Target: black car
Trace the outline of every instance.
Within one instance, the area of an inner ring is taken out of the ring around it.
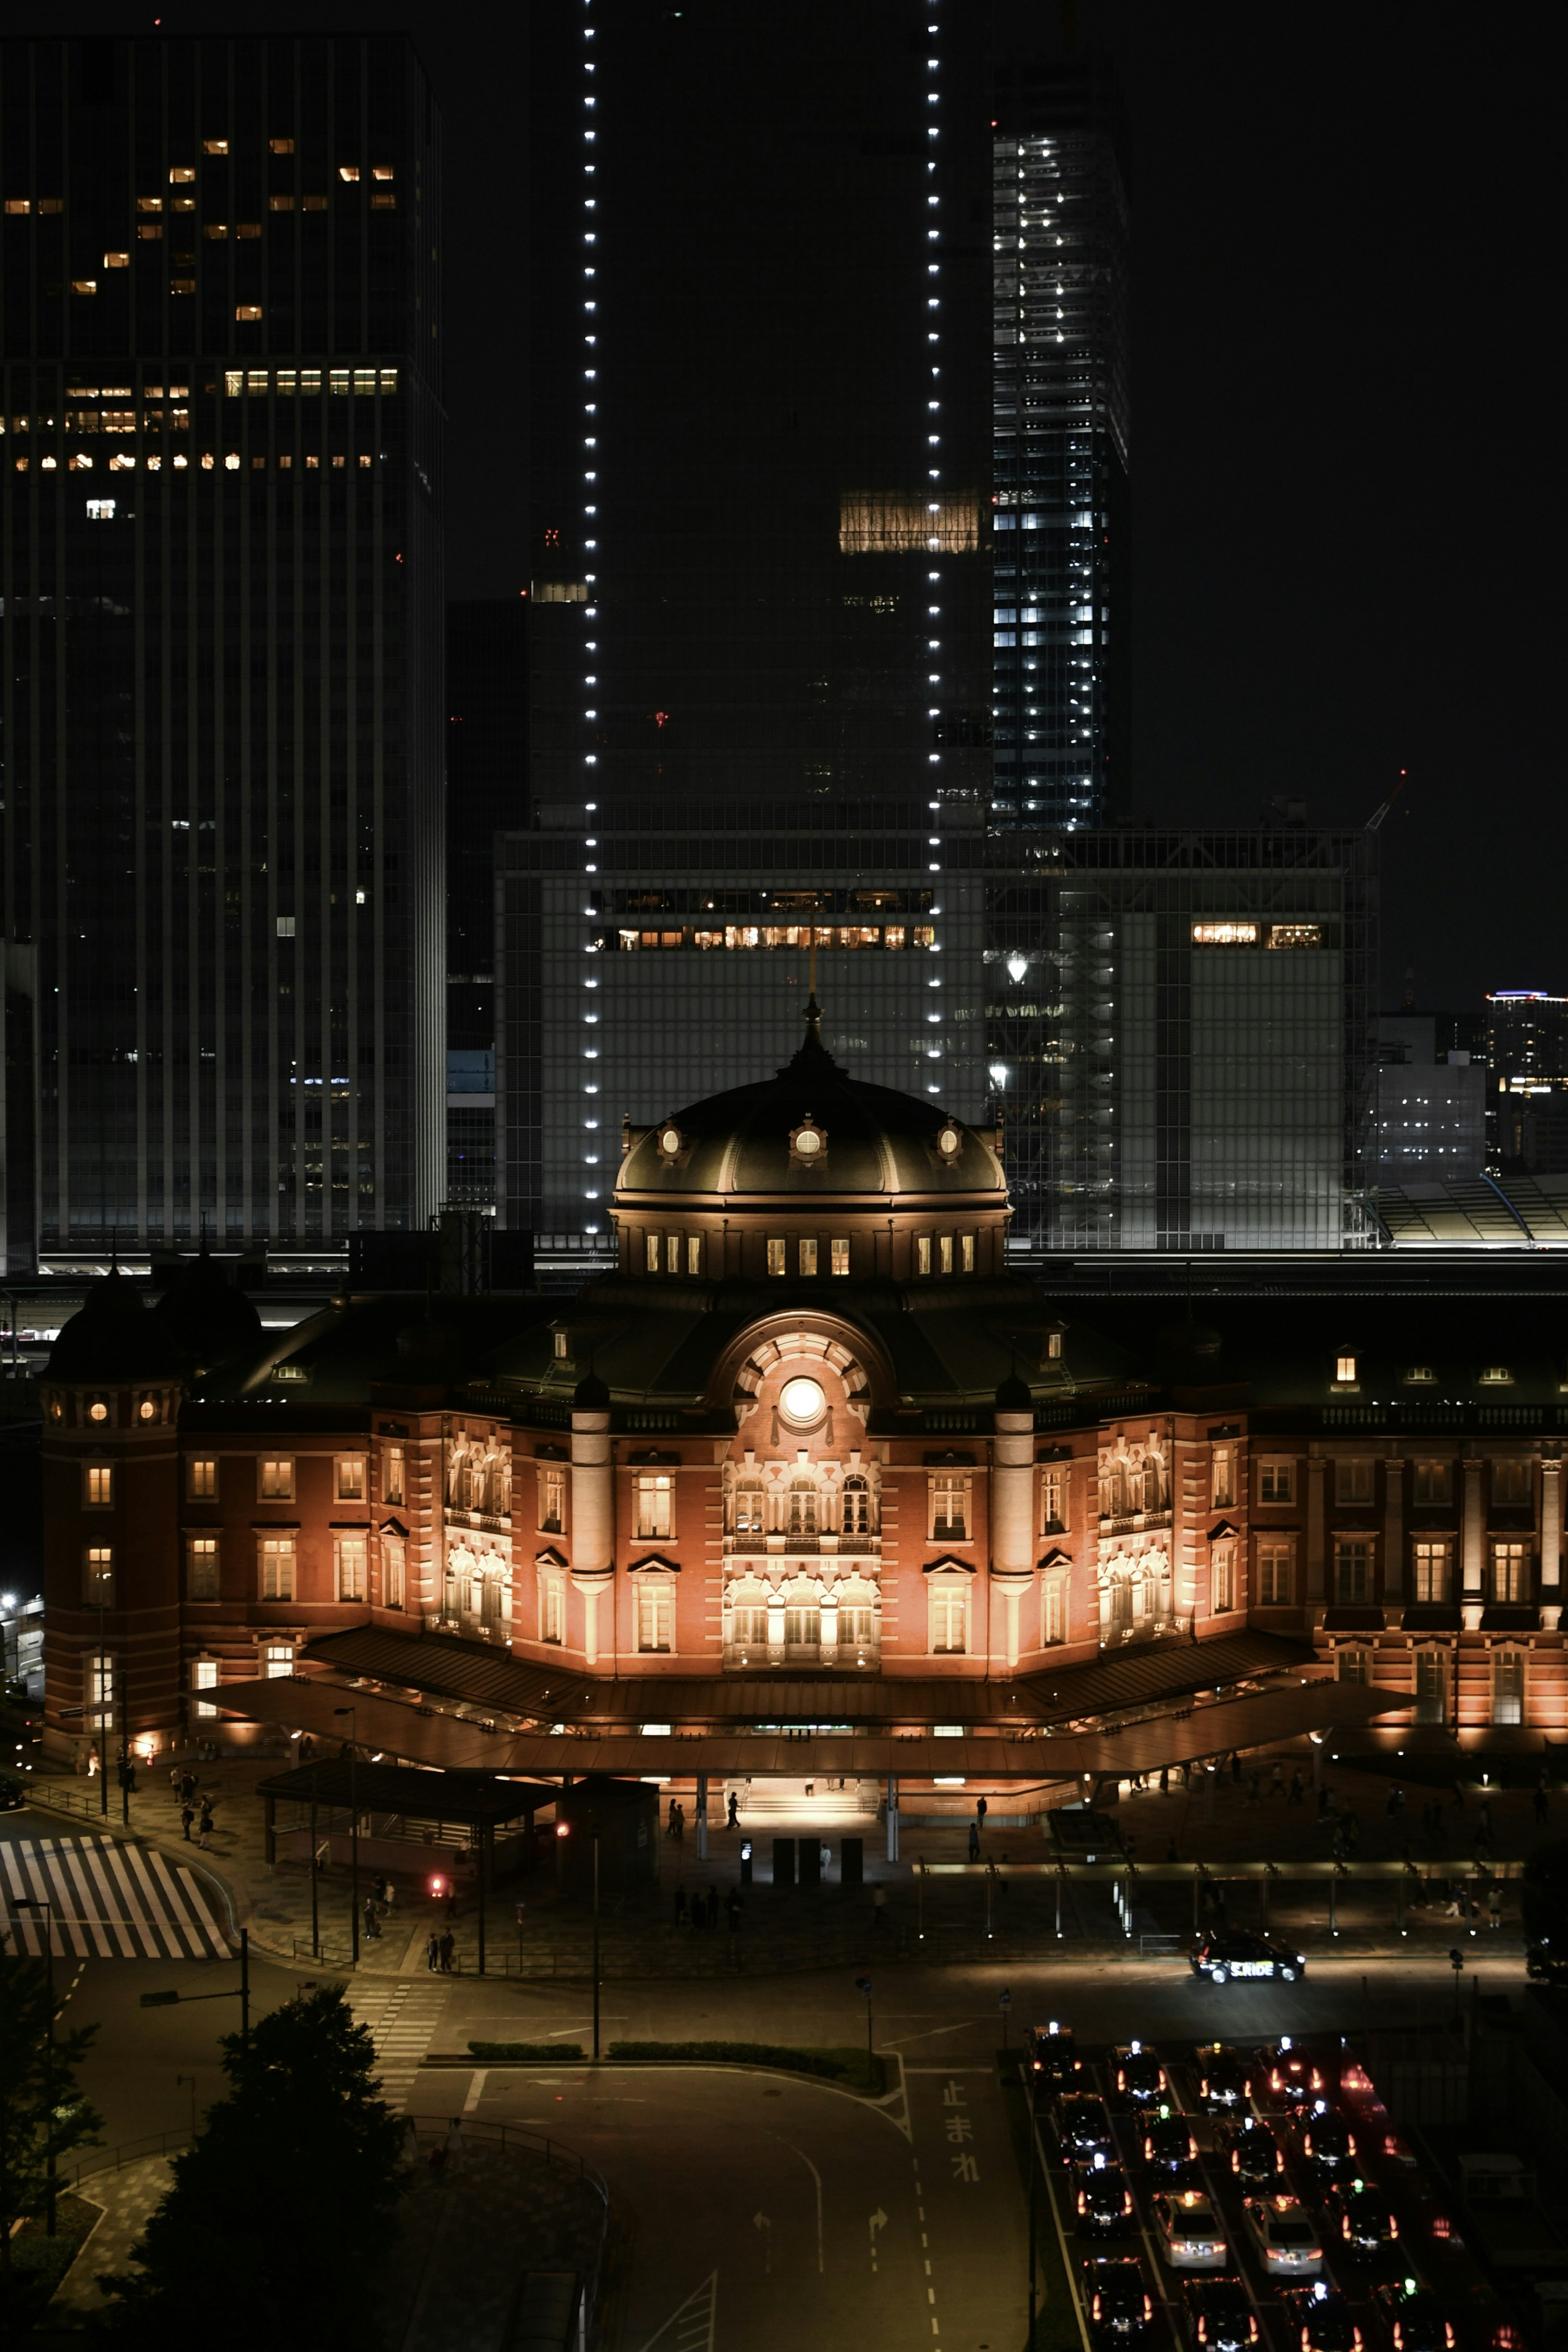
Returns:
[[[1446,2316],[1441,2301],[1432,2290],[1419,2286],[1414,2278],[1406,2278],[1375,2286],[1370,2301],[1382,2326],[1390,2352],[1451,2352],[1457,2341],[1452,2322]]]
[[[7,1776],[0,1776],[0,1810],[17,1810],[26,1807],[28,1801],[26,1790],[22,1783]]]
[[[1024,2038],[1026,2064],[1037,2082],[1057,2090],[1071,2087],[1073,2077],[1082,2072],[1082,2061],[1076,2053],[1072,2031],[1051,2019],[1047,2024],[1028,2026]]]
[[[1281,2301],[1286,2314],[1286,2342],[1304,2352],[1361,2352],[1364,2338],[1350,2305],[1339,2290],[1319,2279],[1315,2284],[1281,2291]]]
[[[1338,2237],[1347,2252],[1362,2255],[1374,2255],[1398,2241],[1398,2222],[1385,2198],[1359,2179],[1350,2181],[1338,2181],[1328,2189],[1324,2200],[1325,2226],[1330,2235]]]
[[[1199,2045],[1196,2053],[1200,2098],[1206,2111],[1222,2114],[1246,2108],[1252,2090],[1251,2070],[1236,2051],[1218,2042],[1209,2045]]]
[[[1103,2100],[1092,2092],[1066,2092],[1060,2095],[1055,2104],[1053,2122],[1060,2154],[1063,2163],[1092,2162],[1097,2153],[1109,2162],[1114,2159],[1114,2145],[1108,2115]]]
[[[1244,2188],[1271,2191],[1284,2169],[1284,2154],[1269,2125],[1256,2118],[1249,2117],[1221,2124],[1218,2136],[1231,2170]]]
[[[1260,2092],[1268,2094],[1279,2105],[1299,2107],[1322,2096],[1326,2087],[1324,2069],[1312,2053],[1286,2036],[1277,2044],[1256,2053],[1256,2075]]]
[[[1134,2107],[1154,2105],[1169,2088],[1166,2073],[1155,2050],[1136,2040],[1128,2044],[1117,2046],[1113,2053],[1117,2091]]]
[[[1145,2122],[1143,2148],[1145,2158],[1151,2170],[1181,2182],[1198,2158],[1197,2145],[1185,2117],[1163,2107]]]
[[[1320,2099],[1301,2122],[1301,2144],[1312,2178],[1324,2189],[1340,2180],[1348,2181],[1354,2171],[1356,2157],[1356,2137],[1344,2120]]]
[[[1260,2340],[1258,2316],[1243,2284],[1232,2277],[1189,2279],[1183,2287],[1183,2307],[1188,2346],[1204,2348],[1204,2352],[1244,2352]]]
[[[1101,2256],[1082,2264],[1082,2294],[1091,2338],[1098,2352],[1112,2352],[1112,2347],[1141,2344],[1147,2336],[1154,2315],[1154,2304],[1136,2258]]]
[[[1305,1975],[1305,1960],[1302,1955],[1249,1931],[1220,1930],[1205,1935],[1194,1948],[1189,1961],[1194,1975],[1207,1975],[1215,1985],[1221,1985],[1232,1979],[1278,1978],[1287,1982],[1295,1982]]]
[[[1071,2179],[1078,2231],[1084,2236],[1123,2235],[1133,2227],[1134,2204],[1120,2166],[1101,2157],[1073,2164]]]

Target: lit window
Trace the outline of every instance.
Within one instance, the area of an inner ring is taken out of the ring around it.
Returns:
[[[1065,1578],[1053,1577],[1046,1580],[1042,1593],[1042,1645],[1049,1646],[1061,1643],[1066,1640],[1068,1588]]]
[[[340,180],[345,183],[357,183],[361,176],[360,167],[356,165],[340,165],[339,170]]]
[[[210,1658],[202,1658],[192,1662],[192,1688],[198,1693],[214,1689],[217,1686],[219,1676],[219,1661]],[[215,1716],[217,1708],[210,1703],[198,1697],[194,1710],[198,1717],[210,1717]]]
[[[371,199],[371,209],[388,211],[397,209],[397,198],[394,193],[372,193]]]
[[[1371,1547],[1369,1539],[1340,1538],[1335,1540],[1335,1600],[1342,1604],[1361,1604],[1370,1600],[1371,1576]]]
[[[404,1456],[402,1448],[398,1444],[387,1447],[383,1459],[383,1497],[388,1505],[402,1506],[404,1499]]]
[[[938,1239],[938,1266],[941,1274],[950,1276],[954,1270],[954,1243],[952,1234],[943,1234]]]
[[[26,215],[31,210],[30,200],[18,198],[5,199],[4,208],[6,215]]]
[[[799,1243],[799,1272],[803,1278],[815,1278],[818,1271],[818,1241],[814,1238],[801,1238]]]
[[[228,139],[219,138],[217,139],[206,139],[202,142],[202,152],[210,155],[226,155],[229,152]]]
[[[193,1601],[213,1601],[218,1599],[218,1549],[216,1537],[203,1536],[187,1538],[187,1582],[189,1598]]]
[[[295,200],[292,194],[273,194],[268,199],[268,209],[273,212],[281,213],[292,211],[295,207]]]
[[[1357,1357],[1352,1353],[1342,1353],[1336,1356],[1334,1375],[1335,1382],[1342,1384],[1354,1384],[1357,1380]]]
[[[677,1233],[666,1235],[666,1262],[669,1273],[678,1276],[681,1270],[681,1237]]]
[[[1260,927],[1254,921],[1194,921],[1191,928],[1191,941],[1196,946],[1217,947],[1249,947],[1258,945]]]
[[[1518,1726],[1524,1722],[1524,1654],[1519,1651],[1499,1649],[1492,1656],[1492,1720],[1495,1725]]]
[[[103,258],[104,268],[123,268],[129,267],[130,255],[127,250],[118,252],[105,252]]]
[[[1061,1361],[1064,1351],[1064,1332],[1059,1328],[1052,1328],[1047,1333],[1046,1359],[1050,1361]]]
[[[259,1497],[265,1501],[292,1501],[294,1497],[294,1463],[292,1458],[264,1458],[260,1464]]]
[[[169,177],[171,184],[189,184],[194,181],[196,175],[193,167],[174,166],[170,169]]]
[[[1510,1368],[1500,1365],[1493,1365],[1483,1368],[1479,1375],[1480,1382],[1490,1385],[1503,1385],[1511,1383],[1512,1375]]]
[[[541,1642],[559,1644],[564,1641],[565,1595],[563,1579],[558,1570],[541,1570],[539,1576],[539,1622],[538,1637]]]
[[[1211,1502],[1215,1508],[1232,1508],[1234,1502],[1232,1477],[1232,1454],[1228,1447],[1217,1445],[1212,1455]]]
[[[1339,1458],[1335,1464],[1335,1500],[1341,1506],[1370,1505],[1374,1499],[1375,1481],[1375,1464],[1370,1456]]]
[[[329,207],[329,199],[325,194],[304,194],[301,199],[301,210],[308,212],[325,212]]]
[[[739,1534],[762,1534],[765,1528],[765,1491],[759,1480],[743,1479],[737,1484],[735,1496],[735,1531]]]
[[[341,1602],[361,1602],[366,1599],[367,1586],[368,1539],[362,1534],[340,1535],[335,1541],[336,1585],[338,1600]]]
[[[1258,1601],[1260,1605],[1289,1606],[1293,1598],[1292,1548],[1287,1541],[1260,1542],[1257,1556],[1258,1576]]]
[[[217,1493],[217,1461],[211,1457],[192,1458],[187,1464],[187,1493],[191,1499],[214,1500]]]
[[[260,1597],[265,1601],[291,1601],[294,1597],[296,1554],[295,1538],[289,1535],[262,1538],[260,1543]]]
[[[293,939],[296,935],[297,918],[292,915],[279,915],[276,919],[276,935],[281,939]],[[282,461],[286,466],[288,461],[287,457]]]
[[[85,1475],[86,1502],[89,1507],[108,1507],[113,1504],[113,1468],[111,1465],[87,1465]]]
[[[1407,1383],[1417,1384],[1435,1384],[1437,1375],[1434,1368],[1424,1365],[1414,1365],[1407,1369],[1403,1377]]]
[[[660,1272],[663,1236],[656,1233],[650,1233],[645,1236],[646,1269],[651,1275]]]
[[[89,1654],[85,1661],[88,1706],[95,1711],[111,1707],[115,1702],[116,1689],[115,1660],[111,1653],[98,1651]]]
[[[1276,923],[1270,927],[1268,944],[1270,950],[1318,949],[1323,944],[1322,926],[1312,923]]]
[[[674,1478],[669,1473],[639,1473],[633,1478],[635,1534],[639,1539],[672,1538],[674,1532]]]
[[[977,1236],[972,1233],[960,1235],[960,1271],[965,1274],[972,1274],[976,1271],[977,1260]]]
[[[136,201],[136,210],[141,214],[156,214],[162,212],[164,201],[160,195],[150,197],[139,197]]]
[[[1369,1654],[1363,1648],[1341,1648],[1337,1654],[1337,1678],[1341,1683],[1364,1687],[1369,1682]]]
[[[1067,1465],[1047,1467],[1042,1474],[1041,1487],[1042,1507],[1042,1533],[1049,1534],[1066,1532],[1068,1527],[1070,1480]]]
[[[570,1360],[570,1334],[564,1330],[557,1330],[553,1335],[553,1353],[556,1360],[564,1361]]]
[[[395,176],[395,168],[389,164],[372,166],[371,176],[375,182],[392,182]]]
[[[966,1652],[967,1592],[957,1585],[934,1584],[929,1596],[930,1627],[930,1646],[933,1653],[959,1654]]]
[[[294,1664],[294,1650],[290,1643],[268,1643],[262,1646],[259,1658],[262,1679],[289,1678],[292,1675]]]
[[[833,1277],[847,1277],[851,1271],[851,1245],[848,1237],[836,1237],[831,1240],[831,1273]]]
[[[560,1533],[564,1530],[565,1472],[556,1467],[540,1470],[538,1478],[539,1528],[543,1532]]]
[[[256,305],[238,305],[235,310],[235,319],[237,322],[247,322],[259,321],[262,317],[261,306]],[[241,234],[246,234],[242,229]]]
[[[1413,1544],[1413,1591],[1415,1601],[1424,1605],[1443,1605],[1448,1601],[1451,1543],[1446,1538],[1418,1538]]]
[[[966,1540],[968,1512],[969,1478],[965,1474],[943,1473],[932,1476],[929,1482],[930,1515],[930,1536],[932,1540]]]
[[[1291,1504],[1293,1499],[1293,1465],[1291,1462],[1265,1461],[1260,1465],[1260,1502],[1263,1504]]]
[[[277,137],[269,139],[268,143],[269,152],[277,155],[292,154],[295,151],[295,140],[291,137]]]
[[[74,279],[72,283],[72,292],[78,295],[86,296],[97,295],[98,288],[97,281],[90,279]]]
[[[637,1583],[636,1602],[637,1647],[642,1652],[669,1652],[672,1646],[673,1590],[667,1582],[639,1580]]]
[[[1500,1603],[1517,1603],[1528,1601],[1528,1547],[1521,1541],[1502,1541],[1492,1544],[1492,1600]]]
[[[927,499],[896,491],[842,492],[841,499],[840,552],[882,554],[914,552],[971,553],[979,547],[979,508],[973,494],[947,492]]]
[[[234,233],[239,239],[259,239],[263,231],[259,222],[248,223],[242,222],[237,225]]]
[[[702,1236],[691,1234],[687,1238],[687,1273],[694,1276],[700,1275],[702,1268]]]
[[[114,1604],[114,1558],[112,1549],[104,1545],[88,1548],[86,1559],[85,1599],[88,1606],[109,1607]]]
[[[918,1276],[930,1276],[932,1269],[932,1240],[927,1234],[915,1237],[915,1271]]]
[[[787,1244],[783,1238],[769,1238],[767,1243],[767,1268],[768,1276],[781,1277],[787,1274]]]
[[[109,1408],[106,1401],[100,1398],[93,1400],[89,1409],[89,1417],[93,1423],[101,1423],[109,1419]]]
[[[1216,1614],[1229,1612],[1235,1608],[1235,1567],[1234,1546],[1229,1541],[1214,1544],[1211,1552],[1211,1587],[1210,1601],[1211,1612]]]

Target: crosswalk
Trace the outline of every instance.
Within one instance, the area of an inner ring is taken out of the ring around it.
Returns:
[[[42,1957],[47,1918],[56,1956],[102,1958],[227,1959],[232,1954],[193,1873],[143,1843],[92,1838],[0,1841],[0,1929],[6,1951]],[[20,1900],[49,1905],[50,1913],[17,1908]]]
[[[371,1979],[360,1979],[350,1991],[349,2001],[355,2021],[369,2028],[376,2051],[381,2095],[394,2110],[404,2106],[449,1999],[452,1987],[438,1978],[432,1979],[400,1979],[378,1987]]]

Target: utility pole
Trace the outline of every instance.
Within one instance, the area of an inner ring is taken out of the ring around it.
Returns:
[[[45,1946],[47,1977],[47,2021],[46,2055],[46,2089],[48,2109],[47,2130],[47,2208],[46,2234],[50,2238],[56,2237],[57,2185],[55,2139],[56,2117],[54,2090],[54,2027],[56,2011],[54,1991],[53,1952],[54,1917],[52,1902],[47,1898],[15,1897],[15,1908],[46,1914],[46,1936]]]
[[[357,1968],[360,1957],[360,1929],[357,1784],[357,1708],[351,1706],[333,1709],[334,1717],[348,1717],[350,1722],[350,1821],[351,1927],[351,1963]]]

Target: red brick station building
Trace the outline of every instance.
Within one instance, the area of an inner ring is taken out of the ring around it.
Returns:
[[[521,1771],[844,1771],[877,1780],[1093,1778],[1375,1717],[1400,1737],[1562,1737],[1568,1706],[1562,1633],[1563,1350],[1549,1308],[1513,1297],[1328,1294],[1184,1303],[1052,1291],[1005,1265],[1009,1202],[997,1142],[925,1101],[849,1079],[821,1045],[812,1006],[802,1047],[781,1073],[629,1134],[612,1205],[620,1266],[571,1296],[343,1295],[287,1333],[266,1336],[250,1302],[198,1258],[157,1304],[111,1273],[61,1332],[44,1381],[47,1745],[57,1760],[83,1760],[103,1706],[142,1758],[199,1738],[238,1748],[332,1728],[330,1707],[353,1696],[361,1740],[406,1760]]]

